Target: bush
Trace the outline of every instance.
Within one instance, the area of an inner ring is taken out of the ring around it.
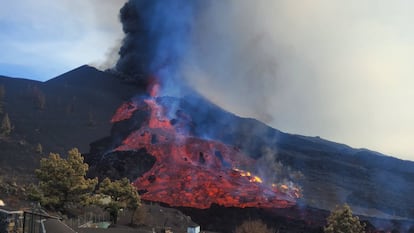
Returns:
[[[353,216],[352,211],[349,205],[346,204],[341,207],[336,207],[336,209],[335,210],[331,212],[330,216],[328,216],[327,221],[327,226],[323,228],[325,233],[344,233],[342,232],[351,233],[365,233],[365,224],[361,223],[358,217],[357,216]]]

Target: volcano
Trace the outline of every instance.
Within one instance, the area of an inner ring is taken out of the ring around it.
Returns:
[[[283,208],[295,205],[296,201],[300,196],[300,188],[291,182],[281,183],[274,183],[264,182],[262,178],[245,169],[254,168],[256,161],[242,152],[240,148],[198,135],[194,131],[195,123],[190,115],[178,107],[180,104],[178,99],[169,97],[158,97],[156,91],[158,85],[153,85],[148,95],[140,96],[120,106],[110,122],[117,124],[133,120],[137,128],[127,133],[109,152],[134,152],[143,150],[155,158],[155,162],[150,169],[140,176],[135,178],[133,183],[139,191],[143,200],[161,202],[173,206],[191,207],[203,209],[208,208],[213,204],[228,207],[240,207]]]
[[[90,166],[90,176],[109,177],[115,179],[127,177],[131,180],[140,192],[142,199],[166,204],[171,206],[207,209],[222,207],[270,209],[295,209],[296,216],[300,216],[304,209],[317,209],[328,211],[341,203],[349,203],[357,215],[385,219],[410,219],[414,216],[411,196],[406,194],[414,191],[414,163],[397,159],[365,149],[355,149],[345,145],[328,141],[318,137],[309,137],[284,133],[268,126],[254,119],[242,118],[226,111],[192,91],[181,97],[159,96],[155,89],[138,92],[135,97],[124,102],[114,113],[111,120],[112,128],[109,136],[93,142],[89,153],[84,154],[85,160]]]

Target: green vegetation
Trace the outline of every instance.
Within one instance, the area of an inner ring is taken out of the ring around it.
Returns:
[[[243,222],[240,226],[239,226],[235,229],[235,233],[272,233],[275,231],[273,230],[268,228],[267,225],[260,220],[251,220]]]
[[[357,216],[353,216],[352,211],[349,205],[346,204],[341,207],[335,207],[337,208],[333,211],[332,211],[330,215],[327,219],[327,226],[323,228],[325,233],[364,233],[365,231],[365,224],[361,223],[358,217]]]
[[[75,147],[68,152],[68,158],[66,159],[61,158],[59,154],[51,153],[48,158],[41,159],[40,164],[40,168],[35,171],[37,177],[39,181],[36,189],[32,189],[31,198],[40,202],[43,206],[58,210],[64,210],[68,207],[89,204],[92,191],[95,189],[97,183],[97,179],[86,179],[85,177],[88,170],[88,165],[83,162],[83,158],[79,152]]]
[[[108,178],[105,178],[100,184],[97,192],[101,198],[100,200],[100,204],[104,209],[108,211],[114,224],[117,224],[118,214],[121,209],[128,209],[132,211],[130,224],[134,224],[134,217],[137,211],[141,204],[139,196],[136,189],[130,182],[126,177],[120,180],[112,181]],[[110,199],[104,199],[108,197]]]
[[[111,181],[108,177],[99,184],[99,188],[96,190],[98,182],[97,178],[93,179],[87,179],[86,175],[89,167],[84,161],[77,148],[69,150],[67,159],[61,158],[59,154],[51,153],[48,158],[42,158],[40,162],[40,168],[35,171],[37,177],[39,181],[37,185],[32,185],[29,188],[29,199],[39,201],[42,206],[52,209],[66,212],[71,208],[77,208],[89,205],[96,204],[108,211],[114,223],[117,224],[118,214],[121,209],[127,209],[131,211],[131,224],[143,216],[139,208],[141,205],[141,201],[136,189],[126,177],[120,180]],[[42,144],[38,144],[36,151],[40,153]],[[93,194],[95,190],[97,195]]]

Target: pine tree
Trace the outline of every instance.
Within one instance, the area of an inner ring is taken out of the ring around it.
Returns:
[[[357,216],[353,216],[352,211],[349,205],[346,204],[341,207],[335,207],[337,208],[333,211],[332,211],[330,215],[327,219],[327,226],[323,228],[325,233],[365,233],[365,224],[361,223],[358,217]]]
[[[38,190],[40,194],[40,201],[42,205],[59,210],[65,210],[66,206],[75,205],[85,205],[89,202],[97,183],[97,179],[86,179],[85,177],[88,170],[88,165],[83,162],[83,158],[79,152],[75,147],[68,152],[68,158],[66,159],[61,158],[59,154],[51,153],[48,158],[41,159],[40,164],[40,168],[35,171],[37,178],[39,179]]]
[[[116,225],[119,211],[122,208],[126,208],[132,210],[131,219],[131,224],[133,224],[134,218],[135,213],[141,205],[141,201],[136,189],[130,182],[126,177],[120,180],[112,181],[108,178],[105,178],[100,184],[97,192],[104,197],[110,197],[110,201],[107,203],[101,204],[110,214],[113,221]]]
[[[12,131],[13,128],[12,127],[8,114],[6,113],[3,118],[2,121],[0,129],[0,134],[4,136],[5,136],[9,135]]]

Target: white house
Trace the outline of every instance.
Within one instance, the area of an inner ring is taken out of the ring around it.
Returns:
[[[190,225],[189,227],[188,225],[187,232],[188,233],[199,233],[200,231],[200,226],[198,225]]]

